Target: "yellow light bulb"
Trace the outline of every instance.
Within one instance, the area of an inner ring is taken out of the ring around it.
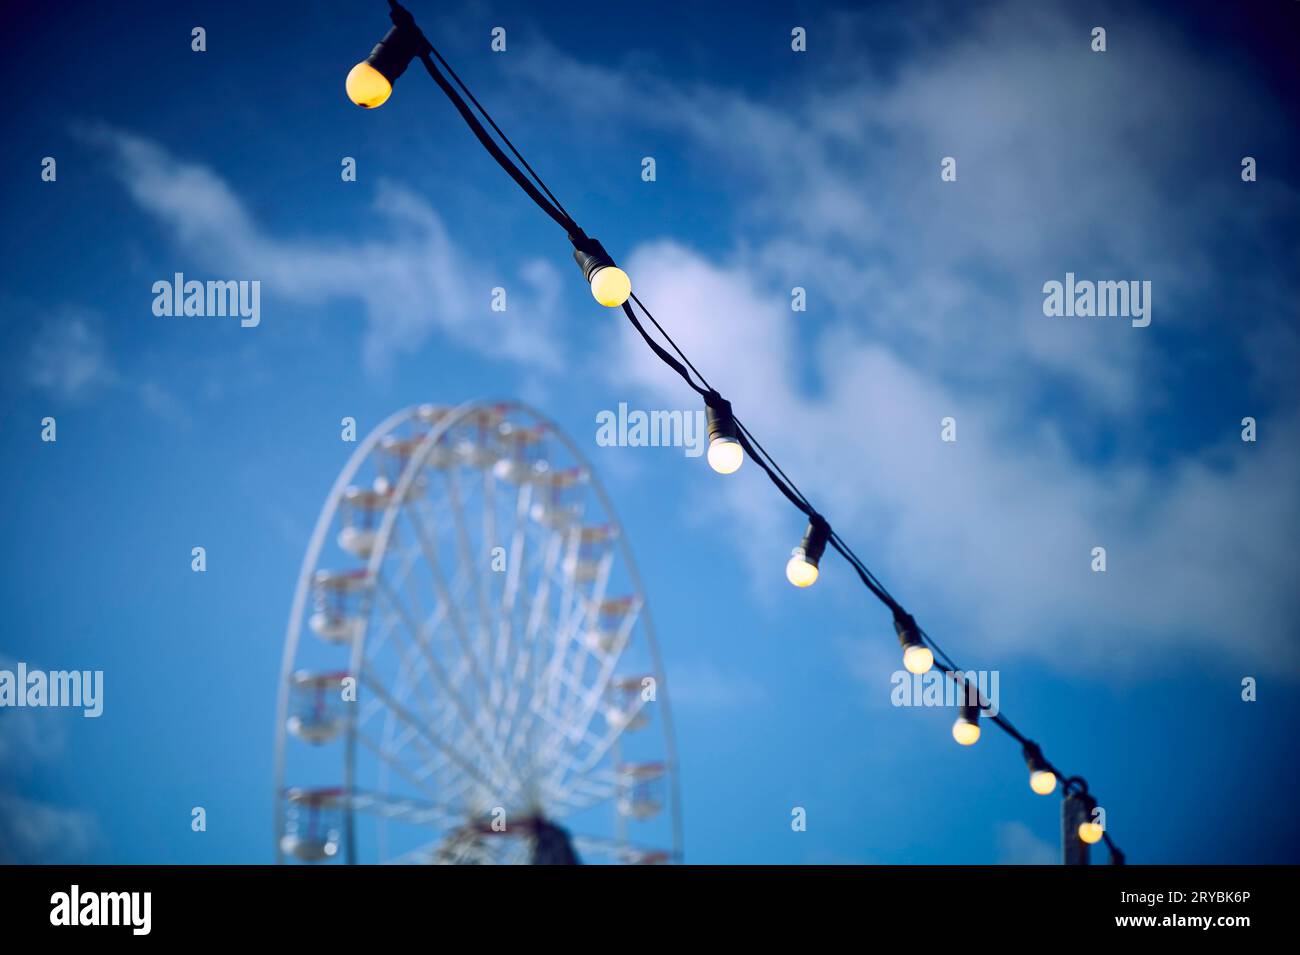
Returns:
[[[952,730],[953,737],[958,744],[965,746],[973,745],[979,739],[981,730],[978,724],[960,716],[954,724]]]
[[[349,73],[345,82],[347,94],[353,103],[364,108],[375,108],[387,101],[392,91],[392,84],[385,76],[368,63],[363,61],[355,66]]]
[[[911,674],[920,675],[929,671],[933,665],[933,655],[930,649],[918,644],[913,644],[906,647],[903,657],[904,666]]]
[[[629,276],[618,267],[610,265],[599,268],[591,275],[591,290],[594,297],[601,305],[608,307],[618,307],[624,305],[631,293],[631,286]]]
[[[1057,781],[1054,773],[1046,770],[1036,770],[1031,773],[1030,780],[1031,789],[1036,793],[1040,795],[1049,795],[1055,791]]]
[[[803,588],[810,586],[817,580],[819,573],[817,565],[807,561],[802,548],[796,548],[786,566],[786,576],[790,583],[797,587]]]
[[[742,465],[744,458],[743,448],[737,439],[725,437],[715,437],[710,443],[707,454],[708,462],[712,469],[721,474],[730,474],[734,472]]]
[[[1098,842],[1102,839],[1104,830],[1100,824],[1095,822],[1082,822],[1078,828],[1078,837],[1085,843],[1090,844],[1094,844]]]

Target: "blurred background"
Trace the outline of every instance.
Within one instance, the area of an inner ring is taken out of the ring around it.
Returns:
[[[1086,775],[1131,863],[1300,862],[1300,827],[1290,800],[1300,661],[1296,536],[1300,515],[1296,5],[1289,2],[854,4],[611,3],[599,9],[411,1],[417,20],[577,219],[629,270],[635,290],[799,485],[948,652],[967,668],[1000,671],[1000,707],[1066,771]],[[950,739],[951,711],[889,704],[899,653],[889,617],[833,556],[808,591],[784,583],[784,563],[805,525],[751,463],[725,479],[679,449],[598,447],[600,411],[699,407],[621,318],[593,303],[562,235],[491,162],[417,63],[379,111],[351,106],[342,79],[389,27],[382,1],[266,4],[232,1],[11,9],[0,67],[12,95],[3,124],[0,427],[4,520],[0,667],[104,670],[104,713],[0,708],[0,860],[215,864],[272,861],[275,705],[286,618],[311,527],[352,446],[340,441],[340,419],[354,416],[361,434],[410,403],[520,397],[544,410],[581,445],[614,498],[654,610],[676,723],[689,863],[1040,863],[1059,859],[1059,802],[1031,794],[1018,747],[998,732],[965,749]],[[1066,276],[1152,282],[1151,323],[1043,316],[1042,285]],[[259,279],[262,321],[154,316],[152,284],[179,271],[188,279]],[[57,418],[57,444],[39,440],[44,416]],[[190,571],[193,546],[206,547],[207,573]],[[1107,573],[1090,571],[1094,546],[1107,548]],[[207,832],[190,830],[193,806],[206,807]],[[957,420],[957,442],[938,440],[945,416]],[[1240,440],[1244,416],[1258,420],[1257,442]],[[807,29],[807,52],[791,52],[793,27]],[[1106,53],[1090,50],[1093,27],[1107,29]],[[957,181],[940,181],[942,158],[956,158]],[[1245,156],[1257,160],[1258,182],[1241,181]],[[57,182],[40,179],[45,156],[57,159]],[[506,51],[491,51],[492,28],[506,28]],[[492,311],[492,288],[507,289],[508,309]],[[1242,702],[1244,678],[1258,681],[1258,701]],[[806,289],[807,311],[791,311],[794,286]],[[193,27],[206,29],[206,52],[191,50]]]

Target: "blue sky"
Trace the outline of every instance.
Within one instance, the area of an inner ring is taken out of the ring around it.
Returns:
[[[1300,862],[1300,830],[1289,802],[1300,657],[1294,538],[1300,515],[1295,74],[1282,39],[1296,35],[1294,5],[1277,1],[1238,15],[1204,4],[1048,4],[759,5],[742,19],[710,4],[623,4],[542,14],[525,4],[413,4],[415,16],[581,223],[625,265],[639,294],[836,527],[959,662],[1001,672],[1001,707],[1063,767],[1088,777],[1132,862]],[[409,71],[382,110],[359,111],[343,98],[342,77],[387,28],[385,4],[289,4],[274,14],[233,2],[81,7],[55,21],[28,8],[13,14],[2,68],[15,97],[3,122],[0,439],[5,449],[4,661],[105,671],[105,715],[94,721],[54,710],[0,711],[0,832],[16,859],[136,862],[270,862],[274,707],[285,619],[312,523],[347,454],[337,422],[351,414],[363,432],[406,404],[517,396],[542,408],[583,445],[614,497],[647,583],[675,705],[689,862],[1052,862],[1059,830],[1057,803],[1030,794],[1017,747],[992,731],[968,751],[952,744],[949,713],[889,706],[898,653],[888,617],[832,558],[807,593],[784,584],[782,566],[803,525],[751,464],[726,480],[674,449],[596,447],[601,409],[696,407],[617,315],[592,303],[561,236],[485,155],[427,77]],[[261,324],[153,316],[151,285],[174,274],[262,281]],[[1084,278],[1152,281],[1152,323],[1043,316],[1042,285],[1071,271]],[[209,571],[190,572],[192,546],[207,548]],[[44,416],[58,418],[57,444],[39,441]],[[789,51],[795,25],[808,28],[808,52]],[[1107,574],[1088,569],[1096,545],[1108,548]],[[207,807],[208,832],[190,832],[194,805]],[[957,419],[958,442],[939,441],[942,417]],[[1245,415],[1259,420],[1258,442],[1239,440]],[[1241,182],[1241,157],[1258,160],[1258,182]],[[492,27],[507,28],[507,52],[489,51]],[[1096,25],[1107,27],[1107,53],[1088,50]],[[957,158],[957,182],[940,182],[942,157]],[[794,285],[808,289],[808,311],[790,311]],[[1258,680],[1258,702],[1240,701],[1242,678]],[[40,181],[43,156],[57,158],[57,182]],[[790,831],[793,806],[808,810],[807,832]],[[206,27],[208,51],[190,51],[193,26]],[[340,180],[343,156],[357,158],[358,181]],[[494,286],[509,291],[507,312],[490,311]],[[656,158],[657,182],[640,180],[644,156]]]

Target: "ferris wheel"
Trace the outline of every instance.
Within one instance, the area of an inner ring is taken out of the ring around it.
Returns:
[[[333,486],[318,519],[298,580],[286,639],[276,726],[276,853],[278,862],[517,863],[668,863],[681,859],[681,825],[674,741],[663,672],[637,570],[608,497],[575,444],[542,415],[520,403],[470,403],[454,408],[424,405],[395,413],[360,443]]]

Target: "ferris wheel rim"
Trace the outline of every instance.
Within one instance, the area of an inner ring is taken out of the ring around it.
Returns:
[[[283,829],[284,799],[284,761],[286,746],[285,726],[288,718],[289,685],[301,635],[301,623],[309,590],[312,571],[318,566],[320,554],[337,510],[338,503],[352,479],[385,435],[412,418],[416,405],[392,413],[366,435],[353,451],[336,478],[318,515],[298,576],[288,624],[278,684],[276,716],[274,814],[276,838],[276,862],[282,864],[284,855],[278,836]]]
[[[424,473],[433,450],[449,432],[478,412],[525,413],[559,441],[583,471],[589,487],[610,523],[618,529],[616,546],[629,581],[640,599],[638,615],[650,661],[658,680],[655,700],[662,724],[664,752],[664,775],[668,789],[672,848],[669,861],[680,862],[684,853],[678,757],[666,675],[641,575],[614,504],[598,475],[577,443],[547,415],[524,401],[473,399],[448,410],[421,436],[384,508],[366,564],[367,579],[376,580],[389,552],[393,530],[417,476]],[[278,836],[284,829],[284,774],[289,687],[301,635],[303,614],[311,587],[312,572],[318,568],[322,550],[348,487],[380,442],[400,426],[419,416],[422,405],[413,405],[393,413],[373,429],[352,453],[332,486],[319,515],[298,578],[281,669],[276,734],[276,857],[282,863],[284,855]],[[344,763],[344,789],[352,799],[358,793],[356,775],[357,712],[348,710]],[[367,610],[363,626],[352,636],[349,671],[354,676],[361,673],[374,610]],[[350,801],[344,815],[345,860],[355,863],[354,813]]]

